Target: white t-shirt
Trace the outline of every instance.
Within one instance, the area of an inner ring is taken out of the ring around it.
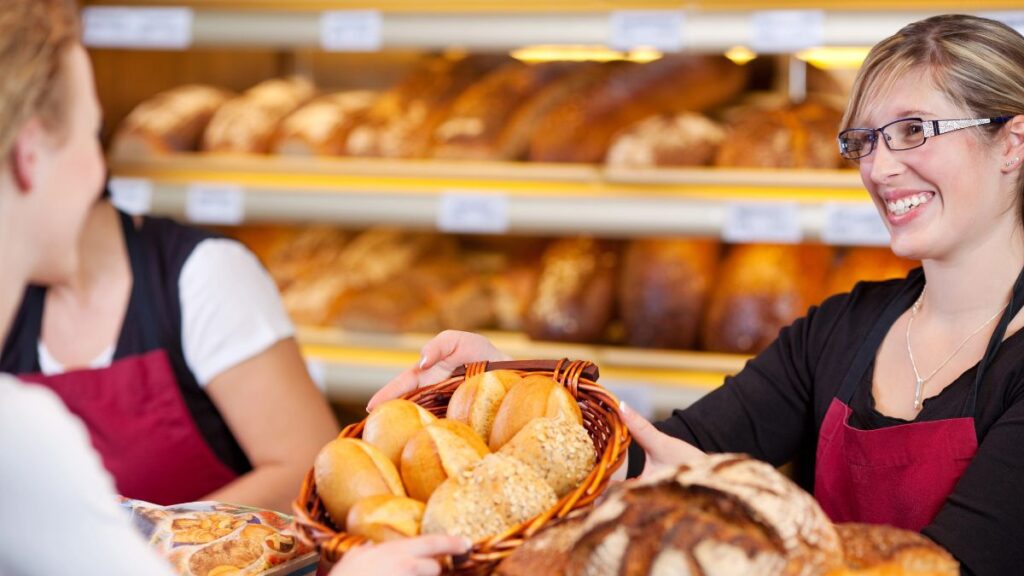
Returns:
[[[68,412],[56,395],[44,387],[26,385],[7,375],[0,375],[0,531],[0,576],[53,576],[58,575],[103,576],[172,576],[171,568],[149,548],[141,536],[132,528],[128,514],[117,504],[113,482],[91,445],[84,425]]]
[[[294,330],[273,280],[252,253],[237,241],[226,239],[208,239],[198,243],[183,265],[179,278],[179,292],[182,320],[182,347],[186,363],[200,385],[204,386],[224,371],[259,354],[280,340],[294,335]],[[56,361],[40,340],[38,347],[38,357],[43,374],[52,375],[64,372],[66,368]],[[88,364],[90,368],[103,368],[111,364],[115,350],[111,347]]]

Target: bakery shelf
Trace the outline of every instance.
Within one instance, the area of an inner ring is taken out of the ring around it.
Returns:
[[[871,211],[870,203],[855,171],[816,171],[698,169],[616,170],[584,165],[541,165],[537,164],[256,157],[211,157],[185,154],[139,162],[111,161],[111,174],[151,189],[150,213],[186,218],[194,187],[227,187],[243,194],[245,222],[324,222],[346,226],[391,225],[415,229],[437,229],[445,205],[466,198],[501,198],[502,227],[492,232],[543,235],[591,234],[608,237],[634,237],[664,235],[721,236],[731,212],[739,205],[791,205],[804,240],[821,239],[826,232],[829,210],[836,205]]]
[[[746,356],[714,353],[648,350],[596,345],[535,342],[521,334],[507,333],[484,333],[499,348],[516,358],[558,358],[587,359],[601,366],[601,383],[644,412],[663,414],[675,408],[687,405],[721,384],[724,377],[739,371],[747,360]],[[425,334],[406,334],[352,333],[336,329],[304,327],[299,329],[298,337],[314,378],[323,386],[327,395],[334,401],[358,403],[364,402],[377,390],[397,374],[417,362],[420,348],[432,336]]]
[[[300,0],[292,3],[281,0],[94,0],[88,5],[135,6],[183,6],[193,8],[192,47],[245,47],[316,48],[320,46],[320,16],[325,10],[382,10],[380,42],[382,48],[440,49],[455,46],[473,50],[505,50],[533,44],[607,44],[611,36],[610,16],[614,10],[679,9],[685,4],[663,0],[628,2],[604,2],[523,0],[519,2],[489,3],[467,0],[417,2],[410,0],[361,1],[343,0]],[[963,3],[942,0],[889,2],[882,0],[863,0],[853,9],[848,2],[788,0],[765,2],[730,0],[722,2],[689,2],[680,36],[683,48],[699,51],[721,52],[737,45],[750,45],[753,35],[751,11],[769,9],[824,9],[823,40],[826,46],[869,46],[898,30],[902,25],[944,11],[965,9]],[[1020,9],[1020,2],[973,2],[971,11],[1000,11]]]

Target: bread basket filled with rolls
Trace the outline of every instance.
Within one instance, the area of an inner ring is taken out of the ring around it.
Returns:
[[[538,361],[469,363],[438,384],[422,388],[377,406],[365,420],[348,426],[319,453],[294,505],[296,532],[319,549],[325,562],[334,563],[355,546],[424,534],[444,533],[466,538],[474,544],[466,555],[446,561],[447,574],[487,574],[527,539],[547,525],[591,506],[606,489],[612,473],[623,464],[630,437],[618,414],[616,398],[596,383],[600,372],[594,364],[584,361]]]

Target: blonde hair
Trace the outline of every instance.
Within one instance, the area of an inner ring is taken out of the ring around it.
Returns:
[[[62,73],[61,60],[66,50],[78,41],[79,27],[75,0],[3,0],[4,7],[0,12],[0,107],[0,157],[6,157],[18,132],[25,123],[34,117],[39,117],[50,130],[59,130],[65,122],[66,102],[71,95]]]

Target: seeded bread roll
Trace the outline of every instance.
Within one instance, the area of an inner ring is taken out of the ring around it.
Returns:
[[[422,526],[422,534],[435,534],[442,533],[464,537],[476,542],[502,533],[532,518],[554,506],[557,501],[554,491],[532,468],[516,459],[502,454],[489,454],[477,465],[447,480],[436,490],[427,503]]]
[[[210,120],[218,109],[233,96],[230,92],[214,87],[194,84],[177,87],[158,94],[143,102],[133,109],[121,124],[111,143],[111,155],[120,158],[135,158],[175,152],[195,151],[199,146],[200,139]]]
[[[554,490],[557,497],[561,498],[578,487],[591,471],[595,463],[596,453],[593,442],[586,430],[582,425],[563,416],[544,418],[536,418],[525,426],[498,452],[516,458],[534,468]]]

